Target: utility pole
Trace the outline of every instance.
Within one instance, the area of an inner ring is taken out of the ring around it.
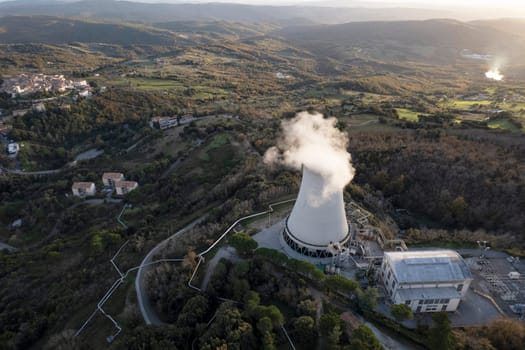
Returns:
[[[484,253],[490,249],[490,246],[487,246],[488,241],[484,241],[486,240],[482,241],[476,241],[480,250],[480,259],[486,258],[485,257]]]

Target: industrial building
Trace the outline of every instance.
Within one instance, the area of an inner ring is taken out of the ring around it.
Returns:
[[[385,286],[387,294],[393,303],[409,305],[414,312],[426,312],[455,311],[458,307],[461,300],[465,295],[473,279],[469,267],[457,252],[450,250],[426,250],[424,251],[407,251],[385,252],[380,271],[380,276]]]
[[[351,235],[347,221],[343,196],[343,189],[329,194],[324,193],[325,185],[325,179],[319,174],[303,166],[303,175],[300,190],[295,204],[289,216],[285,221],[285,224],[280,236],[281,244],[286,250],[290,249],[303,255],[314,258],[329,258],[338,254],[344,254],[348,249],[344,246],[349,240]]]

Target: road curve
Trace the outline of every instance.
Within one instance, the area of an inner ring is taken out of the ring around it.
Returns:
[[[9,251],[10,252],[16,252],[17,250],[18,249],[7,244],[0,242],[0,251],[5,250]]]
[[[135,282],[135,287],[140,310],[144,320],[147,325],[161,325],[163,324],[158,317],[155,311],[152,307],[147,296],[145,281],[145,271],[152,260],[153,255],[160,249],[170,240],[187,231],[205,219],[207,215],[204,215],[199,218],[155,246],[145,257],[138,269],[137,276]],[[274,211],[273,206],[293,201],[296,199],[291,199],[275,203],[269,204],[269,210],[246,216],[239,219],[232,224],[212,245],[202,252],[198,253],[198,257],[201,258],[210,251],[239,223],[245,220],[263,215]],[[199,288],[191,286],[191,278],[187,285],[199,291]],[[195,275],[197,267],[194,271],[194,275]]]
[[[147,296],[146,283],[145,279],[147,270],[149,268],[148,264],[152,263],[152,257],[172,239],[188,231],[207,217],[204,215],[199,218],[175,233],[155,246],[146,256],[141,263],[138,269],[135,281],[135,287],[140,311],[144,320],[147,325],[162,325],[163,323],[158,317]]]

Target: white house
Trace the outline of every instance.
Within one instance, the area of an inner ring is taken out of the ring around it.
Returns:
[[[72,191],[74,196],[82,197],[93,196],[95,195],[96,191],[95,184],[92,182],[75,182],[72,186]]]
[[[414,312],[426,312],[455,311],[458,307],[462,297],[464,297],[473,279],[470,270],[463,259],[457,252],[450,250],[428,250],[422,251],[385,252],[380,273],[388,295],[393,303],[409,305]]]
[[[92,94],[91,90],[87,89],[84,89],[79,92],[79,96],[82,97],[87,98],[92,96]]]
[[[102,174],[102,179],[104,186],[110,187],[114,187],[116,182],[119,181],[123,181],[125,176],[121,173],[111,172],[107,172]]]
[[[44,112],[46,111],[46,107],[45,107],[44,103],[40,102],[35,104],[32,107],[34,111],[39,112]]]
[[[134,181],[118,181],[115,183],[115,187],[117,195],[124,195],[132,191],[138,187],[138,183]]]
[[[7,150],[9,154],[16,154],[20,149],[20,147],[18,143],[9,143],[7,147]]]

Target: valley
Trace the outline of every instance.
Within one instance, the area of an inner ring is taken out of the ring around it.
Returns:
[[[289,167],[266,163],[266,151],[281,140],[280,125],[304,110],[337,118],[334,127],[345,135],[356,177],[342,190],[345,200],[372,214],[367,220],[389,240],[402,239],[412,247],[471,248],[483,242],[514,257],[525,257],[525,217],[525,110],[523,21],[467,21],[414,18],[410,20],[342,22],[357,14],[340,13],[334,23],[297,22],[262,5],[259,13],[243,7],[248,20],[241,21],[218,3],[209,12],[221,11],[223,18],[180,14],[181,18],[145,11],[141,23],[132,14],[117,21],[114,17],[123,4],[110,2],[116,11],[88,18],[75,15],[75,7],[88,6],[84,1],[63,7],[75,17],[57,17],[52,6],[34,16],[32,10],[12,7],[0,21],[0,83],[44,74],[86,84],[80,89],[36,89],[24,95],[11,90],[0,93],[0,130],[4,144],[18,144],[18,151],[0,153],[0,348],[21,349],[264,348],[286,349],[292,341],[298,349],[325,348],[360,349],[357,335],[374,345],[373,336],[338,316],[348,311],[396,334],[415,348],[439,348],[431,343],[436,324],[411,326],[379,312],[374,304],[388,299],[370,273],[353,280],[322,272],[315,264],[289,258],[279,251],[258,247],[250,237],[286,216],[301,184],[301,173]],[[450,330],[460,349],[481,349],[480,341],[498,349],[499,339],[494,333],[504,322],[496,319],[478,329],[460,326]],[[137,298],[135,272],[142,262],[178,258],[176,263],[162,262],[144,270],[141,281],[151,307],[165,325],[156,327],[145,324]],[[106,193],[100,177],[105,172],[120,172],[140,187],[122,196]],[[98,190],[89,200],[71,195],[72,183],[93,182]],[[498,65],[498,57],[505,57],[501,81],[487,79],[484,73]],[[262,212],[265,216],[234,225],[229,236],[221,237],[237,219]],[[234,258],[215,260],[208,273],[205,268],[219,250],[225,256],[235,246]],[[204,292],[187,287],[195,277],[195,286],[206,285]],[[335,19],[333,8],[318,15]],[[519,337],[523,325],[514,319],[517,331],[513,337]],[[109,316],[97,311],[102,299]],[[504,302],[506,317],[517,319]],[[274,214],[267,205],[279,202]],[[110,299],[103,296],[116,285]],[[159,121],[172,120],[165,129]]]

